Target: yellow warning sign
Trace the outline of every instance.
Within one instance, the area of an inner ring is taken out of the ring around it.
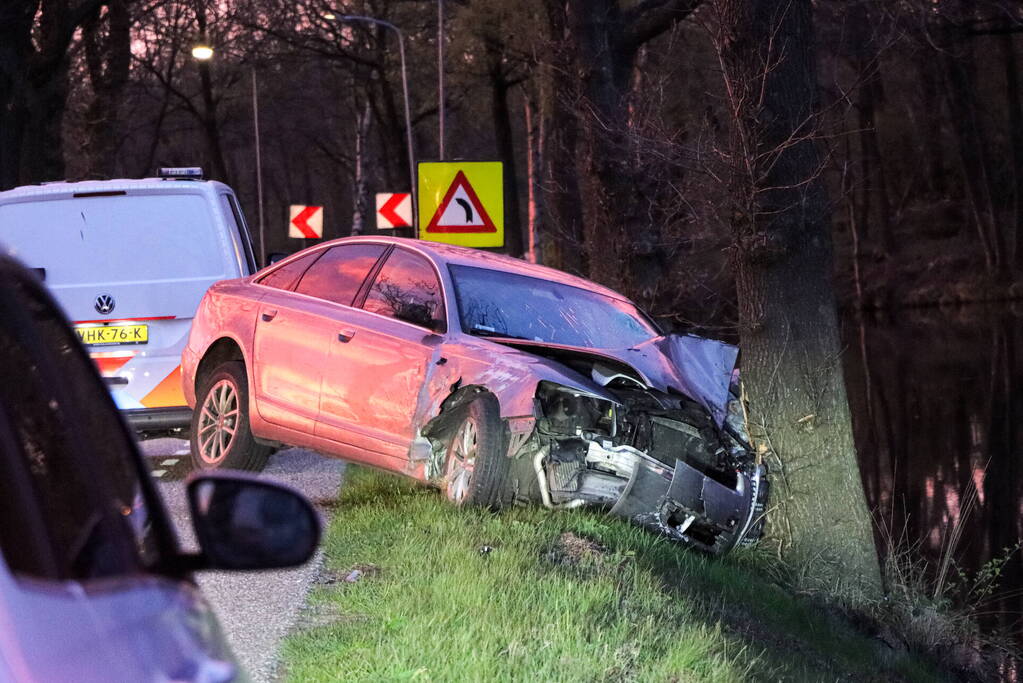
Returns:
[[[502,162],[420,162],[418,171],[419,237],[426,240],[472,247],[501,247],[504,242],[503,171]]]

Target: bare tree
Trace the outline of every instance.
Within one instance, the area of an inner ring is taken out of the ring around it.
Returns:
[[[732,131],[729,162],[733,172],[733,258],[739,304],[744,386],[747,392],[758,450],[776,457],[772,533],[787,555],[825,587],[841,581],[858,583],[870,590],[880,587],[880,572],[872,537],[871,521],[857,464],[840,357],[840,342],[833,285],[829,206],[821,174],[824,164],[818,141],[820,122],[811,19],[811,0],[711,0],[716,22],[712,30],[725,81]]]
[[[117,153],[123,136],[119,115],[125,89],[129,81],[131,61],[131,37],[132,17],[130,13],[130,0],[108,0],[105,8],[96,10],[84,23],[82,33],[86,65],[92,92],[92,98],[85,114],[87,177],[112,177],[118,168]]]
[[[64,164],[61,126],[68,92],[69,49],[78,28],[104,4],[102,0],[56,0],[49,2],[38,0],[10,0],[0,6],[0,189],[6,189],[21,183],[60,179],[64,177]]]

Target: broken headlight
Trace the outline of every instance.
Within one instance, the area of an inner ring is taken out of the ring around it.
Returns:
[[[615,431],[615,403],[575,388],[548,382],[540,382],[536,395],[543,427],[549,432],[561,435],[583,435],[589,433],[597,433],[607,436],[613,436]]]

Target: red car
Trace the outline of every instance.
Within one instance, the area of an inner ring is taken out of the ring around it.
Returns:
[[[201,301],[182,360],[184,392],[194,411],[191,433],[193,460],[199,468],[259,468],[274,446],[301,446],[437,484],[454,503],[499,507],[516,500],[541,502],[549,508],[599,506],[691,546],[717,554],[760,536],[767,491],[766,473],[748,447],[730,392],[737,349],[726,344],[691,336],[666,335],[628,299],[593,282],[489,252],[398,238],[345,238],[307,249],[254,275],[215,284]]]

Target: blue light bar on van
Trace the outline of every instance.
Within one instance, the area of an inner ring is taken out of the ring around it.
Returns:
[[[203,172],[201,167],[160,167],[157,175],[162,178],[178,178],[199,179],[203,179]]]

